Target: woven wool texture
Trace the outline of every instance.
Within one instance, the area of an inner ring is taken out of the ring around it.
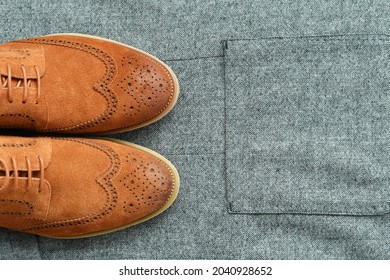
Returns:
[[[1,42],[53,33],[83,33],[109,38],[144,50],[159,57],[172,67],[180,80],[181,92],[177,105],[170,114],[160,121],[142,129],[112,136],[145,146],[164,155],[176,165],[181,175],[181,192],[172,207],[161,215],[140,225],[111,234],[80,240],[57,240],[0,229],[0,259],[357,259],[390,259],[389,171],[389,84],[389,40],[386,35],[390,29],[390,7],[387,1],[224,1],[91,1],[39,1],[5,0],[0,3]]]
[[[389,213],[390,190],[389,186],[389,135],[388,96],[389,86],[386,82],[389,74],[388,58],[390,47],[387,36],[320,36],[231,41],[226,42],[226,121],[228,194],[232,211],[240,213],[280,213],[351,215],[377,215]]]

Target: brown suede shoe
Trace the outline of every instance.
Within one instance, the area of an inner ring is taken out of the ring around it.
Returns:
[[[168,208],[176,198],[179,188],[179,176],[174,166],[166,159],[160,155],[143,147],[118,140],[108,139],[56,138],[29,138],[0,136],[0,226],[15,230],[51,237],[64,238],[77,238],[93,236],[119,230],[147,220],[159,214]]]
[[[0,45],[0,127],[24,129],[46,132],[77,133],[94,133],[107,134],[132,130],[152,123],[162,118],[172,109],[178,97],[179,87],[176,76],[168,66],[153,56],[135,48],[107,39],[77,34],[58,34],[6,43]]]

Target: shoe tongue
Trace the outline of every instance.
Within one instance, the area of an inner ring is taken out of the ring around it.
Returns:
[[[41,170],[40,162],[39,157],[43,159],[45,170],[49,165],[51,160],[52,150],[52,143],[50,138],[26,138],[7,136],[2,136],[0,139],[0,157],[4,159],[6,163],[9,170],[12,171],[14,170],[14,166],[12,161],[12,157],[16,158],[17,167],[18,171],[28,171],[28,164],[26,158],[28,158],[30,162],[32,171],[37,171]],[[0,170],[4,171],[5,167],[0,165]]]
[[[21,67],[22,65],[26,71],[27,79],[37,79],[37,73],[35,69],[36,65],[39,69],[40,76],[42,77],[45,71],[45,58],[44,49],[39,46],[30,46],[27,48],[23,48],[17,47],[11,44],[4,44],[0,46],[0,76],[8,76],[8,64],[11,68],[11,74],[13,78],[24,79],[23,71]]]

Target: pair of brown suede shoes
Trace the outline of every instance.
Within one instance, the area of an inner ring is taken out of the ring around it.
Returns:
[[[96,138],[67,138],[35,137],[31,138],[0,136],[0,226],[15,230],[51,237],[64,238],[76,238],[93,236],[114,231],[143,222],[161,213],[173,203],[179,190],[179,175],[174,166],[162,156],[146,148],[119,140]],[[129,46],[106,39],[76,34],[59,34],[10,42],[0,45],[0,128],[24,129],[41,132],[72,134],[106,134],[128,131],[148,125],[162,118],[173,108],[178,97],[179,87],[176,76],[168,66],[149,54]]]

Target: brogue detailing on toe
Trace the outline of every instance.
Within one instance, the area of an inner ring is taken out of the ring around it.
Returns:
[[[128,118],[133,118],[142,113],[143,108],[151,109],[151,111],[155,111],[155,113],[147,119],[134,123],[133,127],[143,122],[146,122],[161,114],[172,103],[174,95],[174,83],[171,73],[162,65],[150,57],[143,54],[138,54],[149,61],[149,63],[142,63],[131,53],[130,53],[121,59],[121,65],[125,74],[124,78],[116,84],[117,88],[126,94],[128,98],[122,106],[122,111]],[[159,110],[153,110],[159,106],[159,98],[166,95],[168,93],[169,97],[164,107]],[[162,76],[157,74],[160,69],[170,78],[168,80]]]
[[[148,161],[137,158],[135,154],[130,153],[126,155],[124,164],[130,167],[128,171],[129,173],[121,178],[120,183],[128,190],[127,195],[128,199],[124,201],[122,207],[125,212],[129,214],[137,213],[140,208],[157,210],[162,207],[170,198],[173,192],[173,173],[170,174],[171,178],[166,177],[161,170],[159,166],[162,162],[166,168],[167,166],[163,162],[158,159]]]
[[[86,140],[79,139],[73,138],[58,138],[64,141],[71,141],[85,145],[99,150],[108,156],[111,162],[110,166],[101,176],[96,179],[97,183],[103,188],[106,193],[106,200],[104,209],[76,219],[45,223],[40,224],[18,230],[25,231],[30,231],[53,228],[66,227],[80,226],[94,222],[106,216],[112,212],[117,206],[118,198],[119,198],[117,190],[113,184],[112,180],[118,173],[120,169],[121,163],[120,156],[111,148],[105,145]]]
[[[23,44],[23,42],[30,43],[53,45],[71,48],[88,53],[96,57],[102,61],[105,65],[106,69],[106,73],[104,77],[94,85],[94,89],[102,95],[106,100],[108,105],[106,110],[102,114],[91,120],[78,125],[76,125],[69,127],[57,129],[50,129],[46,131],[76,131],[96,126],[108,121],[111,117],[117,110],[118,99],[116,95],[109,86],[116,74],[116,65],[114,59],[110,55],[103,51],[93,46],[81,43],[64,40],[40,38],[34,38],[17,41]]]
[[[122,108],[126,116],[133,117],[141,113],[143,107],[152,108],[158,106],[159,98],[160,95],[164,95],[169,90],[168,83],[165,78],[158,75],[157,70],[152,64],[145,64],[139,63],[138,59],[129,54],[121,59],[121,65],[127,74],[117,85],[122,91],[128,95],[129,100]]]

